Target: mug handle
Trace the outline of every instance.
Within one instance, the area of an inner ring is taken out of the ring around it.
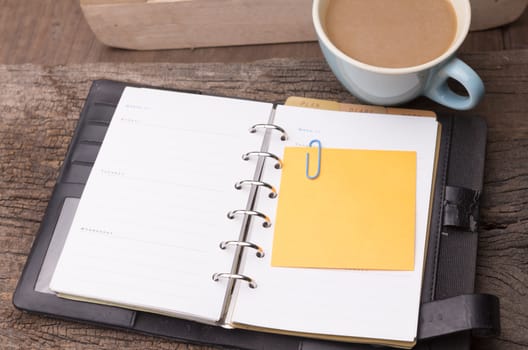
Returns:
[[[458,58],[454,58],[437,71],[425,91],[424,95],[437,102],[451,108],[461,110],[467,110],[476,106],[483,96],[485,91],[483,82],[474,70]],[[456,79],[466,90],[469,96],[463,96],[456,93],[448,86],[447,82],[448,78]]]

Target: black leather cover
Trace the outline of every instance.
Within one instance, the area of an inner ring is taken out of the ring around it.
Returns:
[[[434,191],[434,199],[422,293],[422,307],[418,333],[419,341],[415,349],[469,349],[471,330],[480,331],[480,335],[496,335],[499,329],[498,318],[499,308],[498,299],[492,296],[473,295],[478,234],[476,228],[476,219],[473,227],[464,224],[463,220],[456,221],[449,212],[464,213],[466,203],[475,203],[465,199],[464,194],[481,192],[485,158],[486,125],[481,119],[474,117],[455,117],[443,116],[438,118],[442,125],[442,135]],[[54,295],[35,291],[35,285],[63,205],[67,197],[79,198],[83,189],[113,113],[126,84],[102,80],[94,82],[80,117],[78,125],[45,215],[13,298],[15,306],[23,310],[64,318],[128,329],[194,343],[211,344],[249,349],[303,350],[362,349],[371,349],[371,345],[363,345],[316,340],[297,337],[241,330],[230,330],[164,316],[113,307],[62,299]],[[463,189],[454,195],[450,192],[446,197],[446,187]],[[470,207],[473,218],[478,218],[478,205]],[[444,220],[458,224],[444,225]]]

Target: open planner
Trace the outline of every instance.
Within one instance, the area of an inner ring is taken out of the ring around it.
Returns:
[[[446,349],[469,350],[472,335],[493,336],[500,332],[498,297],[474,292],[478,240],[479,200],[483,185],[486,133],[485,121],[475,116],[435,115],[431,112],[344,104],[335,102],[291,97],[282,105],[162,90],[142,89],[120,81],[98,80],[92,84],[39,229],[13,297],[14,306],[25,311],[144,333],[191,343],[252,350],[364,350],[377,343],[379,348],[412,347],[417,350]]]
[[[435,117],[355,113],[315,109],[146,88],[126,87],[116,108],[84,190],[49,287],[61,297],[171,316],[206,324],[323,339],[376,344],[411,348],[416,342],[434,182],[441,127]]]

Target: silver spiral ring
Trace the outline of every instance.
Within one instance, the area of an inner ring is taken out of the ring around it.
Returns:
[[[247,276],[239,274],[225,273],[214,273],[212,277],[213,281],[219,281],[219,279],[223,278],[228,279],[232,279],[243,280],[247,282],[248,283],[249,287],[253,289],[257,287],[257,285],[255,281],[251,278]]]
[[[256,256],[259,258],[263,258],[265,255],[264,250],[259,246],[255,244],[250,242],[240,241],[222,241],[219,245],[221,249],[226,249],[227,247],[232,245],[237,246],[252,248],[256,250]]]
[[[254,124],[249,130],[250,133],[256,133],[257,129],[270,129],[279,131],[282,135],[281,136],[281,140],[284,141],[288,140],[288,136],[286,132],[282,127],[272,124]]]
[[[277,156],[274,154],[267,152],[259,152],[253,151],[255,152],[249,152],[242,155],[242,159],[246,161],[250,159],[250,157],[254,156],[263,157],[267,157],[275,159],[278,163],[274,165],[276,169],[280,169],[283,167],[283,163],[281,159]]]
[[[243,185],[249,184],[248,185],[262,186],[267,188],[271,191],[269,194],[269,198],[276,198],[278,194],[274,186],[271,185],[267,183],[261,181],[249,180],[243,180],[238,182],[234,185],[237,190],[241,190]]]
[[[236,215],[240,215],[240,214],[244,215],[257,216],[263,219],[264,219],[263,227],[267,228],[271,226],[271,221],[269,217],[262,213],[257,211],[249,210],[234,210],[228,212],[227,217],[230,219],[234,219]]]

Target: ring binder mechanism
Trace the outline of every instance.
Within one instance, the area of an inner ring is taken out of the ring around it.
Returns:
[[[235,184],[235,188],[238,190],[242,189],[243,185],[249,185],[262,186],[267,188],[271,191],[269,194],[269,198],[275,198],[279,195],[278,194],[275,188],[275,187],[267,183],[261,181],[249,180],[243,180],[241,181],[240,181]]]
[[[230,219],[234,219],[236,215],[240,215],[240,214],[253,216],[257,216],[263,219],[264,219],[263,227],[267,228],[271,227],[271,222],[270,218],[266,215],[260,212],[252,210],[235,210],[228,212],[227,217]]]
[[[259,259],[265,256],[265,253],[263,249],[259,246],[253,243],[244,241],[222,241],[219,245],[221,249],[225,249],[229,246],[231,245],[245,247],[252,248],[256,250],[256,255]]]
[[[256,257],[263,258],[265,253],[263,248],[251,242],[245,241],[245,235],[239,240],[222,241],[218,246],[222,249],[227,249],[228,245],[237,247],[235,255],[235,259],[239,259],[242,252],[241,248],[250,248],[256,250]],[[237,273],[239,269],[235,269],[228,273],[214,273],[212,278],[215,282],[222,278],[231,280],[227,288],[233,288],[235,281],[240,280],[247,282],[249,287],[253,289],[257,287],[256,281],[245,275]],[[265,187],[270,190],[269,198],[276,198],[278,195],[276,188],[272,185],[263,181],[253,180],[242,180],[235,183],[235,189],[240,190],[245,186]],[[234,219],[237,215],[252,216],[260,217],[264,220],[263,227],[267,228],[271,227],[271,221],[268,216],[261,212],[253,210],[243,209],[245,210],[232,210],[227,213],[228,219]],[[284,166],[281,159],[273,153],[261,151],[253,151],[242,154],[242,159],[247,161],[252,157],[267,157],[276,160],[275,168],[280,169]],[[259,129],[270,130],[275,130],[281,133],[280,140],[286,141],[288,137],[284,129],[274,124],[255,124],[249,130],[250,133],[256,133]],[[260,161],[258,167],[262,168],[264,163]],[[223,313],[227,312],[225,304]]]
[[[283,163],[281,159],[277,156],[276,155],[269,152],[262,152],[252,151],[254,152],[249,152],[242,155],[242,159],[246,161],[250,159],[252,157],[250,156],[267,157],[272,158],[276,160],[278,164],[274,164],[276,169],[280,169],[283,167]]]
[[[281,127],[274,124],[254,124],[249,130],[250,133],[256,133],[258,129],[267,129],[276,130],[280,132],[282,134],[280,139],[285,142],[288,138],[288,136],[285,130]]]
[[[220,249],[227,249],[228,245],[237,247],[235,254],[235,260],[241,259],[242,248],[250,248],[255,250],[257,258],[263,258],[265,255],[264,249],[256,244],[251,242],[245,241],[246,237],[244,235],[238,240],[221,241],[219,245]],[[248,276],[238,273],[238,267],[229,273],[214,273],[212,277],[213,281],[218,281],[223,278],[231,280],[227,288],[233,288],[236,280],[241,280],[247,282],[249,287],[253,289],[257,287],[257,282]],[[269,183],[257,180],[242,180],[235,183],[234,188],[240,190],[245,186],[249,186],[253,189],[260,187],[265,187],[270,191],[268,197],[273,199],[277,197],[278,193],[275,187]],[[230,219],[234,219],[237,215],[252,216],[260,217],[264,220],[263,227],[267,228],[271,227],[271,221],[269,217],[263,213],[258,211],[246,209],[228,211],[227,216]],[[242,154],[242,159],[247,161],[252,157],[267,157],[276,160],[275,168],[280,170],[283,166],[283,162],[278,156],[272,153],[263,151],[253,151]],[[250,133],[256,133],[259,129],[268,130],[275,130],[281,133],[280,141],[286,141],[288,138],[287,132],[281,127],[270,123],[266,124],[255,124],[249,130]],[[263,162],[259,162],[256,170],[261,171],[264,164]],[[223,314],[225,315],[227,311],[226,307],[229,303],[224,302]],[[253,190],[251,193],[256,194]]]
[[[218,281],[222,278],[229,279],[243,280],[247,282],[250,288],[254,289],[257,288],[257,283],[251,278],[247,276],[239,274],[227,273],[214,273],[212,277],[213,281],[217,282]]]

